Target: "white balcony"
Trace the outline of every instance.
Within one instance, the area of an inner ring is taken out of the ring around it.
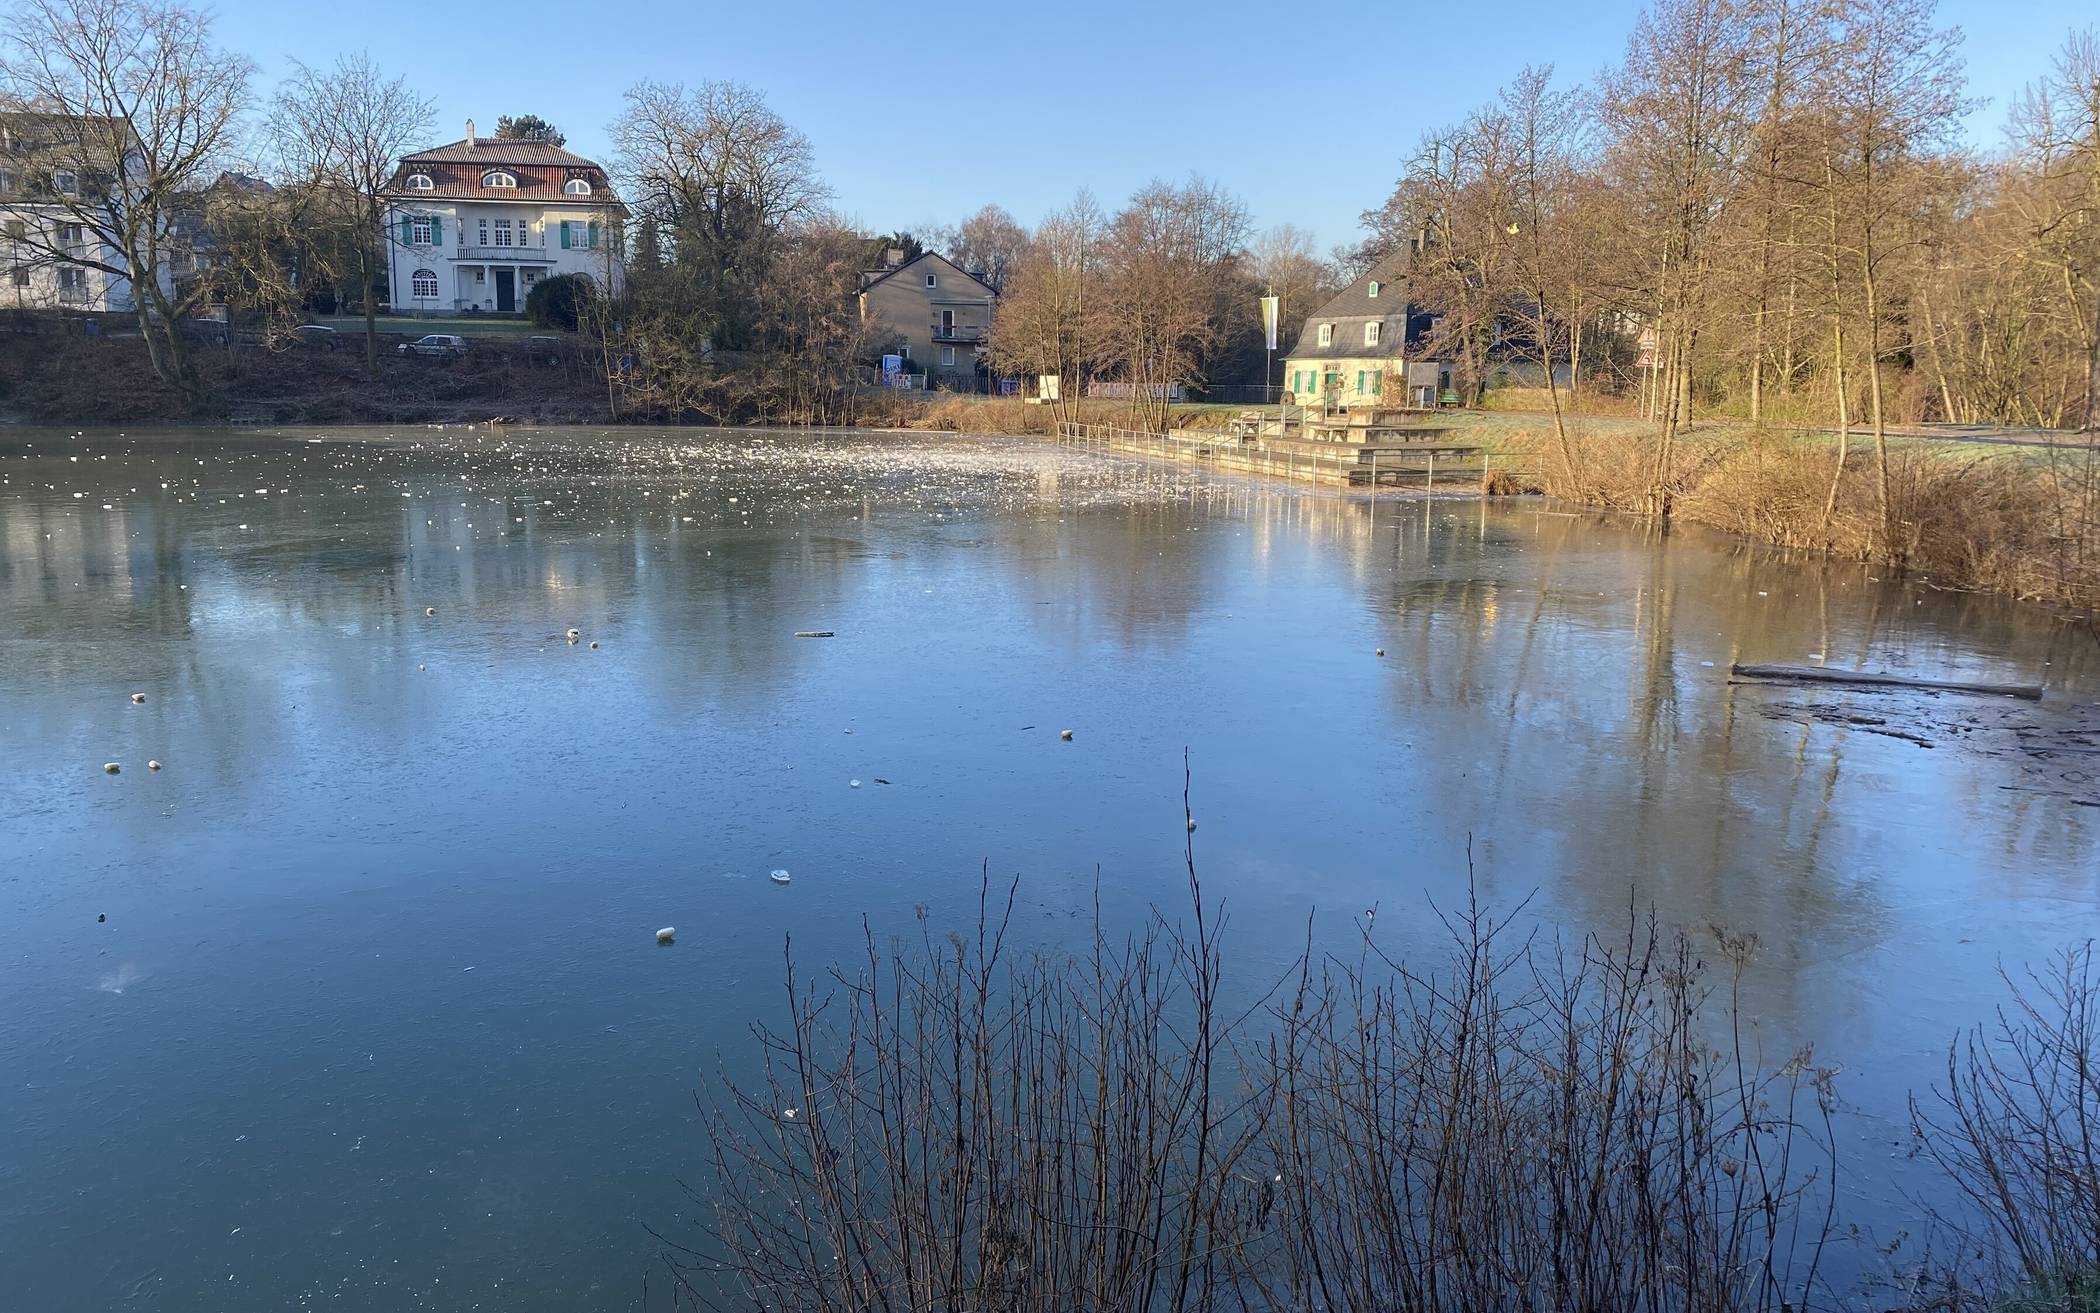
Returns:
[[[456,248],[454,258],[460,261],[519,264],[552,264],[555,254],[543,246],[507,246],[462,244]]]

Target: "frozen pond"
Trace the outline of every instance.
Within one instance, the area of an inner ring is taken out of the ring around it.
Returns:
[[[1232,971],[1255,979],[1370,906],[1396,951],[1436,941],[1431,905],[1463,892],[1469,839],[1482,895],[1573,931],[1622,928],[1631,906],[1761,937],[1749,996],[1771,1047],[1813,1039],[1871,1152],[1855,1191],[1897,1221],[1904,1090],[1935,1078],[1951,1031],[1986,1015],[1998,963],[2031,960],[2100,924],[2100,757],[2038,757],[2022,747],[2063,731],[2059,700],[2100,700],[2096,645],[2030,607],[1872,580],[1872,572],[1535,504],[1375,499],[1222,478],[1009,440],[785,431],[0,432],[0,1302],[26,1309],[633,1309],[660,1231],[688,1225],[677,1181],[703,1168],[691,1093],[779,1001],[783,936],[811,964],[852,952],[864,917],[879,935],[969,918],[981,869],[1021,877],[1028,935],[1055,944],[1083,928],[1097,874],[1111,916],[1180,897],[1182,750],[1190,751],[1202,873],[1229,908]],[[2044,705],[1731,686],[1730,662],[1811,663],[2049,685]]]

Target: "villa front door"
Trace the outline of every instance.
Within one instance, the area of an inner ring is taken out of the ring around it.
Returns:
[[[516,311],[515,272],[510,270],[499,270],[494,273],[496,292],[496,308],[498,312],[511,313]]]

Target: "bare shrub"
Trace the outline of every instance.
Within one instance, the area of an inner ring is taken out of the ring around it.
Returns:
[[[2004,975],[2013,997],[1989,1026],[1976,1027],[1949,1045],[1946,1087],[1911,1103],[1913,1135],[1923,1155],[1938,1166],[1971,1208],[1969,1214],[1941,1218],[1965,1236],[1982,1270],[1953,1274],[1983,1288],[2011,1285],[2025,1290],[2029,1308],[2085,1309],[2100,1306],[2100,979],[2096,979],[2093,943],[2057,954],[2044,969],[2021,978]]]
[[[1278,1181],[1278,1272],[1267,1284],[1271,1307],[1442,1310],[1503,1308],[1706,1310],[1781,1309],[1814,1288],[1832,1197],[1831,1080],[1802,1052],[1775,1071],[1759,1071],[1746,1050],[1732,986],[1753,944],[1721,936],[1731,987],[1715,1007],[1694,944],[1647,921],[1615,943],[1504,945],[1505,931],[1474,906],[1447,922],[1453,947],[1440,972],[1424,976],[1375,956],[1353,968],[1303,972],[1268,1052],[1280,1108],[1266,1136]]]
[[[1127,938],[1096,931],[1078,954],[1012,950],[1012,898],[982,894],[975,934],[920,937],[885,953],[869,934],[864,960],[806,982],[789,956],[785,1022],[758,1026],[759,1072],[702,1093],[713,1179],[692,1191],[704,1217],[700,1237],[666,1243],[678,1300],[700,1307],[811,1310],[1585,1309],[1779,1310],[1814,1288],[1831,1196],[1830,1081],[1804,1054],[1765,1071],[1742,1040],[1733,988],[1712,996],[1699,950],[1646,921],[1615,943],[1516,941],[1476,906],[1447,921],[1452,949],[1435,972],[1419,973],[1366,949],[1353,963],[1307,954],[1282,981],[1225,986],[1221,911],[1207,904],[1190,855],[1187,905],[1174,919],[1156,910]],[[1753,945],[1721,937],[1732,981]]]

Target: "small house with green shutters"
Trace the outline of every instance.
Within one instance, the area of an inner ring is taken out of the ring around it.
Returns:
[[[1410,299],[1409,254],[1403,253],[1381,261],[1306,319],[1299,339],[1286,356],[1283,383],[1288,401],[1332,411],[1368,407],[1426,407],[1435,405],[1442,389],[1448,386],[1448,368],[1427,349],[1435,319]]]
[[[559,274],[582,273],[613,290],[622,282],[621,233],[626,212],[599,164],[544,142],[481,138],[469,119],[465,139],[404,157],[388,189],[384,232],[391,304],[396,313],[446,315],[465,313],[521,314],[530,290],[539,280]]]

